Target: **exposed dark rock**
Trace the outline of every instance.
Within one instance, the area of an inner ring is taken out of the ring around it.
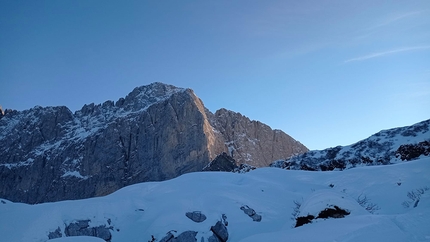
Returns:
[[[222,242],[226,242],[227,241],[229,236],[228,231],[226,227],[222,221],[219,221],[215,224],[216,225],[211,227],[211,230],[218,239],[218,240]]]
[[[327,208],[322,211],[318,214],[317,219],[320,218],[326,219],[327,218],[342,218],[350,214],[350,212],[346,210],[342,209],[335,205],[334,208]]]
[[[208,242],[221,242],[221,240],[214,234],[213,234],[208,238]]]
[[[397,149],[396,154],[397,157],[401,157],[399,158],[404,161],[409,161],[419,157],[420,155],[429,156],[430,154],[430,141],[422,141],[424,142],[420,142],[417,144],[406,144],[402,145]]]
[[[260,222],[262,220],[262,216],[256,213],[254,209],[250,208],[246,205],[242,206],[239,208],[244,211],[245,215],[246,214],[254,220],[252,221]]]
[[[160,242],[195,242],[198,240],[194,237],[196,236],[198,232],[192,231],[186,231],[180,234],[176,237],[170,232],[168,232],[166,236],[161,239]]]
[[[229,155],[225,152],[223,152],[223,153],[219,155],[205,167],[204,166],[203,171],[221,171],[239,173],[244,173],[248,172],[257,168],[257,167],[252,166],[247,164],[241,164],[238,166],[236,161]]]
[[[297,227],[301,226],[305,224],[311,223],[312,221],[315,217],[316,216],[310,215],[308,215],[306,216],[297,217],[296,219],[296,223],[295,227]]]
[[[68,236],[80,236],[84,235],[89,236],[93,236],[92,233],[92,229],[89,228],[89,224],[90,220],[79,220],[79,221],[72,223],[66,226],[65,231],[65,235]]]
[[[301,164],[300,169],[300,170],[311,171],[316,171],[317,169],[312,167],[305,164]]]
[[[199,211],[194,211],[192,212],[188,212],[187,211],[186,216],[189,218],[193,221],[197,223],[198,223],[202,222],[206,220],[206,216]]]
[[[313,219],[317,219],[322,218],[322,219],[333,218],[343,218],[351,213],[349,211],[338,207],[339,206],[334,205],[332,209],[331,207],[325,209],[319,213],[317,217],[313,216],[315,215],[310,215],[298,217],[296,219],[296,223],[295,227],[297,227],[301,226],[305,224],[311,223]]]
[[[172,242],[195,242],[198,240],[194,237],[197,235],[197,232],[193,231],[185,231],[172,240]]]
[[[228,226],[228,223],[226,214],[222,214],[222,221],[225,226]]]
[[[205,167],[204,166],[203,171],[223,171],[230,172],[235,170],[235,169],[239,167],[236,165],[236,161],[230,156],[227,153],[223,152],[223,153],[219,155]]]
[[[110,232],[110,228],[108,228],[104,225],[99,226],[95,227],[90,227],[89,224],[90,220],[79,220],[71,224],[67,225],[64,232],[67,237],[72,236],[91,236],[100,238],[108,242],[110,242],[112,237],[111,233]]]
[[[55,231],[51,232],[49,232],[48,236],[48,240],[49,239],[61,238],[62,236],[61,228],[59,226]]]
[[[247,164],[240,164],[239,167],[235,168],[233,171],[233,172],[238,173],[244,173],[252,171],[250,170],[255,170],[257,167],[252,166]]]

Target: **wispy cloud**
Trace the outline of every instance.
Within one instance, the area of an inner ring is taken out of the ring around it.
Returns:
[[[415,15],[421,14],[424,10],[420,11],[416,11],[400,14],[399,15],[388,18],[383,21],[382,22],[368,28],[368,30],[371,30],[389,25],[395,22],[408,17]]]
[[[381,30],[391,27],[395,27],[396,31],[408,29],[420,22],[416,18],[420,16],[427,16],[430,12],[428,8],[423,10],[400,13],[396,15],[386,16],[378,21],[374,22],[374,24],[362,29],[356,31],[357,36],[354,39],[358,41],[364,40],[381,33]],[[400,23],[404,22],[410,19],[415,19],[413,23],[410,22],[404,25],[400,25]]]
[[[343,62],[345,63],[357,61],[362,61],[370,59],[384,56],[388,55],[393,54],[404,52],[418,50],[425,50],[430,49],[430,46],[414,46],[412,47],[407,47],[390,50],[388,51],[378,52],[362,56],[346,60],[346,61]]]

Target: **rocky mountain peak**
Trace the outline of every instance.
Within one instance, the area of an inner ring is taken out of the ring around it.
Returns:
[[[179,88],[161,83],[154,83],[146,86],[137,87],[124,98],[120,98],[117,102],[107,101],[102,104],[87,104],[80,110],[73,113],[66,107],[35,107],[30,110],[6,112],[0,122],[0,197],[19,202],[34,203],[91,197],[109,194],[125,186],[141,182],[167,180],[189,172],[200,171],[219,154],[226,151],[238,164],[245,163],[255,166],[265,166],[277,159],[289,157],[294,153],[307,151],[305,147],[281,131],[276,131],[258,121],[252,121],[240,114],[223,109],[214,114],[205,108],[203,103],[191,89]]]
[[[137,87],[124,98],[117,101],[118,106],[131,111],[136,111],[147,108],[150,105],[157,102],[168,99],[172,95],[178,92],[182,92],[187,89],[177,87],[159,82],[156,82],[151,84],[144,86]]]
[[[116,113],[123,114],[126,112],[134,112],[143,111],[150,106],[155,103],[163,101],[167,99],[176,93],[186,91],[187,89],[177,87],[159,82],[156,82],[151,84],[134,88],[125,98],[120,98],[115,102],[109,100],[103,103],[97,105],[93,103],[84,105],[81,110],[77,111],[77,115],[97,115],[101,113]]]

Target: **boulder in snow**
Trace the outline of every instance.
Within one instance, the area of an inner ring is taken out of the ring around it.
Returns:
[[[256,213],[254,209],[251,208],[246,205],[245,205],[240,208],[240,209],[244,211],[245,215],[246,214],[254,220],[252,221],[260,222],[262,220],[262,216]]]
[[[210,242],[212,238],[212,241],[216,241],[214,239],[218,239],[218,241],[225,242],[229,239],[228,238],[229,235],[226,227],[222,221],[219,221],[215,224],[216,225],[211,227],[211,231],[215,234],[213,235],[215,236],[211,236],[209,239]],[[215,237],[213,238],[212,237]]]
[[[187,212],[186,215],[188,218],[197,223],[198,223],[202,222],[206,220],[206,216],[205,215],[200,212],[202,211],[195,211],[191,212]]]

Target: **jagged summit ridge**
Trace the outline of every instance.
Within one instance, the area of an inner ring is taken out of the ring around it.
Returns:
[[[104,113],[111,112],[122,115],[126,115],[130,112],[134,112],[143,111],[150,106],[158,102],[164,101],[169,98],[174,94],[180,92],[189,91],[193,91],[190,89],[180,88],[170,85],[165,84],[158,82],[157,82],[144,86],[137,87],[124,98],[121,98],[114,103],[113,101],[107,101],[102,104],[95,105],[94,102],[88,105],[84,105],[82,109],[76,112],[75,114],[80,115],[87,115],[92,113],[96,107]]]
[[[83,198],[105,195],[128,185],[148,181],[159,181],[173,178],[188,172],[199,171],[220,153],[229,151],[228,143],[235,148],[234,158],[240,163],[246,162],[246,157],[251,157],[256,166],[265,166],[274,160],[290,156],[290,147],[279,148],[279,144],[288,144],[287,136],[274,131],[258,122],[252,121],[237,113],[229,122],[222,121],[224,117],[218,117],[206,109],[201,101],[191,89],[180,88],[160,83],[154,83],[149,85],[136,88],[124,98],[120,98],[117,102],[109,101],[97,105],[93,104],[84,105],[82,109],[73,113],[66,107],[36,107],[28,110],[20,111],[6,111],[4,117],[0,119],[0,173],[4,174],[0,179],[0,196],[14,201],[33,203]],[[276,151],[274,155],[268,154],[258,144],[267,144],[270,152]],[[242,138],[249,135],[249,140]],[[299,148],[307,151],[306,147]],[[230,135],[231,130],[236,133]]]
[[[123,108],[125,110],[136,111],[144,109],[157,102],[164,101],[170,97],[174,94],[179,92],[190,91],[190,89],[180,88],[170,85],[165,84],[158,82],[157,82],[144,86],[137,87],[124,98],[121,98],[116,102],[116,106]]]

